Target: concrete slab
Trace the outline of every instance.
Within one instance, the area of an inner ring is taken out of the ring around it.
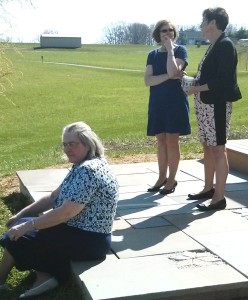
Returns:
[[[239,140],[230,140],[228,141],[226,146],[227,150],[227,154],[230,167],[237,170],[241,172],[248,173],[248,166],[247,162],[248,154],[248,139],[243,139]]]
[[[247,279],[234,269],[224,263],[218,264],[213,263],[205,267],[194,266],[185,268],[179,268],[175,262],[164,255],[154,256],[115,260],[106,260],[100,264],[90,267],[79,275],[83,285],[84,300],[122,299],[120,300],[129,299],[133,300],[168,299],[172,300],[181,299],[192,300],[207,299],[226,300],[233,299],[229,297],[244,295],[247,287]],[[239,288],[239,293],[236,292]]]
[[[65,177],[69,171],[69,169],[65,168],[63,169],[45,169],[22,171],[17,171],[16,173],[19,179],[20,177],[21,179],[22,184],[29,187],[36,186],[59,185]]]
[[[128,219],[128,223],[130,223],[131,224],[133,228],[138,229],[150,228],[155,227],[169,226],[173,225],[166,220],[161,217],[153,217],[151,218],[144,218],[132,219]]]
[[[43,197],[44,196],[46,196],[50,194],[50,192],[36,192],[30,191],[30,196],[33,201],[37,201]]]
[[[112,165],[110,166],[113,171],[117,176],[120,175],[138,174],[151,173],[157,173],[157,172],[152,170],[153,167],[157,168],[157,163],[153,162],[148,162],[146,163],[127,164],[120,164]]]
[[[188,195],[175,195],[175,196],[171,194],[169,197],[174,200],[177,204],[183,204],[194,203],[195,206],[199,201],[197,200],[189,200],[187,196]],[[193,188],[192,190],[194,190]]]
[[[106,257],[106,259],[93,260],[78,262],[80,261],[71,261],[71,266],[72,264],[73,269],[77,275],[79,275],[84,272],[93,267],[101,264],[101,268],[107,261],[107,263],[111,261],[117,262],[119,259],[111,252],[109,252]],[[105,262],[104,264],[102,263]]]
[[[16,174],[19,180],[20,192],[27,196],[27,197],[31,198],[30,191],[37,192],[48,192],[53,190],[56,189],[65,177],[69,171],[69,169],[40,169],[38,170],[31,170],[17,171]]]
[[[247,183],[248,179],[248,174],[242,174],[236,171],[231,170],[229,174],[228,173],[227,181],[227,185],[234,184]]]
[[[228,183],[227,182],[226,186],[225,190],[228,191],[241,191],[243,190],[248,191],[248,183],[246,180],[245,182],[231,183],[232,184]]]
[[[116,231],[120,230],[129,229],[131,228],[131,224],[127,222],[127,221],[122,218],[118,216],[116,216],[113,224],[113,232]],[[120,240],[122,240],[121,238]]]
[[[248,206],[248,199],[247,194],[248,196],[248,191],[246,190],[240,190],[238,191],[226,192],[225,195],[226,195],[227,203],[227,207],[228,209],[232,209],[246,207]]]
[[[248,231],[248,222],[244,218],[240,218],[240,216],[228,210],[223,211],[201,212],[195,212],[195,214],[185,214],[183,217],[179,215],[168,215],[163,217],[178,228],[192,237],[196,238],[196,235],[203,234],[231,232],[242,231]]]
[[[121,187],[126,186],[130,187],[131,186],[135,186],[137,185],[142,186],[147,185],[145,189],[146,192],[147,188],[153,186],[157,179],[157,175],[154,176],[154,173],[143,173],[142,176],[139,174],[129,174],[121,175],[117,176],[119,184]],[[181,183],[187,183],[191,181],[194,183],[194,182],[199,181],[194,177],[182,172],[178,172],[177,181]]]
[[[227,148],[230,149],[234,150],[238,152],[239,152],[239,151],[247,154],[248,156],[248,139],[242,139],[238,140],[228,140],[227,143]]]
[[[121,230],[113,232],[113,238],[117,237],[122,241],[115,242],[113,239],[112,246],[112,250],[119,258],[123,259],[125,258],[147,256],[162,254],[166,253],[190,250],[200,250],[205,248],[196,242],[188,236],[173,226],[168,226],[148,228],[147,229],[143,223],[143,229],[133,229],[133,228]],[[140,222],[140,227],[142,226],[142,222]],[[144,223],[147,221],[145,219]],[[149,235],[149,239],[147,238]]]
[[[170,197],[172,197],[180,195],[184,195],[186,200],[188,198],[188,194],[191,193],[196,192],[202,190],[203,186],[204,186],[204,182],[200,180],[195,179],[195,180],[183,182],[178,182],[178,184],[176,188],[174,193],[167,195]]]
[[[203,161],[201,160],[185,160],[180,162],[179,166],[179,170],[196,178],[197,179],[204,181],[204,168]],[[227,180],[227,184],[238,183],[247,182],[248,180],[248,174],[240,173],[240,172],[236,170],[230,169]]]
[[[159,216],[176,215],[187,214],[191,214],[193,210],[194,211],[195,207],[195,203],[190,202],[192,203],[183,204],[171,205],[162,205],[154,207],[150,207],[128,208],[124,208],[120,207],[119,209],[117,206],[117,213],[126,220],[136,218],[145,218]],[[166,203],[166,197],[164,197]]]
[[[152,193],[144,192],[142,193],[132,193],[120,194],[120,197],[118,203],[118,208],[132,208],[145,207],[149,207],[163,205],[173,205],[178,204],[176,201],[171,198],[162,196],[158,193]]]
[[[143,184],[141,185],[125,186],[120,186],[119,191],[120,196],[121,194],[130,193],[137,193],[144,192],[142,193],[146,192],[149,187],[147,184]]]
[[[204,168],[203,161],[201,160],[186,160],[181,162],[180,161],[179,167],[180,171],[185,172],[185,173],[190,175],[196,178],[197,179],[204,181]]]
[[[176,179],[178,182],[185,181],[191,181],[191,180],[193,181],[197,179],[196,177],[195,179],[195,177],[180,170],[179,169],[176,175]],[[154,174],[153,177],[153,181],[148,183],[149,186],[153,186],[153,185],[156,181],[158,177],[158,169],[156,173],[151,173]]]
[[[204,245],[211,251],[219,256],[224,260],[230,265],[246,276],[248,276],[248,262],[247,258],[248,240],[246,237],[248,236],[248,231],[242,231],[229,231],[225,232],[208,234],[204,235],[198,235],[197,240]],[[248,220],[243,218],[247,222],[248,224]]]
[[[248,208],[247,207],[243,207],[243,208],[232,210],[232,212],[238,214],[242,216],[240,217],[246,217],[247,219],[248,215]]]
[[[194,207],[198,201],[187,200],[188,193],[200,191],[204,183],[204,168],[201,160],[180,161],[177,177],[178,185],[174,193],[164,196],[157,193],[147,193],[147,188],[156,181],[158,170],[157,162],[115,165],[110,166],[117,175],[120,186],[120,197],[114,222],[112,243],[113,253],[109,252],[105,261],[72,262],[74,273],[83,286],[83,292],[86,300],[134,299],[205,300],[232,300],[248,296],[248,263],[246,263],[248,223],[248,175],[232,170],[229,175],[226,187],[227,209],[223,211],[211,212],[200,212]],[[17,171],[20,181],[20,187],[35,200],[46,194],[60,183],[67,174],[68,169],[49,169],[45,170]]]
[[[139,174],[131,174],[119,175],[117,178],[120,186],[130,186],[139,185],[143,185],[150,182],[154,182],[154,174],[152,173],[143,173],[142,176]]]
[[[45,185],[45,184],[40,185],[36,185],[26,186],[26,188],[31,192],[29,193],[36,192],[51,192],[57,188],[58,188],[61,182],[60,183],[58,182],[59,183],[49,184]]]
[[[203,189],[204,183],[203,181],[195,179],[193,181],[191,176],[191,179],[186,181],[179,181],[174,193],[169,195],[171,198],[171,196],[180,195],[184,195],[186,200],[187,198],[186,196],[190,193],[199,191]],[[139,184],[141,185],[130,185],[120,186],[120,196],[123,197],[122,194],[139,193],[141,192],[146,193],[148,188],[151,186],[149,184],[145,185]],[[148,193],[151,195],[159,194],[157,193],[159,192],[156,192],[152,193]],[[123,184],[123,181],[119,181],[119,184]]]

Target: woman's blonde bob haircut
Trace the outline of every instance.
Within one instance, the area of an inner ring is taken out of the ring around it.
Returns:
[[[87,159],[91,159],[95,157],[103,157],[104,155],[104,149],[103,145],[101,141],[96,134],[90,127],[90,126],[85,123],[81,121],[80,121],[68,125],[63,128],[62,137],[63,138],[64,133],[73,133],[77,135],[82,144],[89,148]]]
[[[157,22],[152,33],[152,36],[156,43],[159,44],[161,43],[160,31],[163,26],[168,26],[173,29],[174,37],[174,42],[177,39],[178,35],[177,30],[175,25],[170,22],[166,20],[161,20]]]

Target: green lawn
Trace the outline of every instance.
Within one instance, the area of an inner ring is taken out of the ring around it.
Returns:
[[[6,53],[12,62],[15,69],[15,75],[11,79],[13,87],[8,87],[4,97],[0,98],[1,121],[0,126],[0,175],[14,174],[15,170],[41,168],[50,165],[61,163],[60,137],[62,127],[67,124],[79,120],[84,120],[96,131],[103,140],[108,150],[107,154],[111,156],[119,156],[131,153],[155,153],[154,139],[146,138],[147,106],[149,89],[144,86],[143,77],[147,54],[153,47],[139,46],[87,45],[75,50],[36,49],[34,44],[18,44],[15,51],[9,48]],[[194,154],[202,151],[196,140],[196,124],[192,106],[192,100],[190,96],[192,135],[182,140],[182,154],[184,158],[192,158]],[[234,112],[232,122],[232,130],[237,137],[237,132],[244,132],[246,122],[247,106],[244,100],[234,104]],[[206,50],[207,46],[200,47],[188,46],[189,58],[188,74],[192,75],[196,73],[198,62]],[[246,85],[248,73],[242,71],[240,66],[239,81],[245,100],[247,91]],[[97,66],[105,68],[128,69],[122,70],[89,68],[75,65]],[[59,64],[53,63],[66,63],[71,65]]]

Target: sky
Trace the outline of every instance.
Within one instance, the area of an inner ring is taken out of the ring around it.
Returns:
[[[22,4],[16,0],[4,5],[4,9],[0,10],[0,37],[9,37],[14,42],[39,42],[39,36],[46,30],[56,31],[61,35],[72,35],[81,36],[82,44],[87,44],[102,43],[104,36],[104,28],[110,27],[119,22],[130,23],[140,23],[149,25],[154,24],[161,19],[166,19],[179,26],[186,26],[199,25],[201,22],[203,10],[209,7],[219,6],[224,7],[229,15],[229,23],[239,28],[242,26],[248,29],[248,20],[247,11],[244,6],[245,0],[239,0],[232,1],[222,0],[210,0],[206,1],[202,0],[157,0],[153,1],[143,0],[92,0],[88,1],[80,0],[31,0],[33,5],[31,5],[22,0]]]

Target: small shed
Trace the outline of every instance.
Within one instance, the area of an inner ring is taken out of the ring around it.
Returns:
[[[40,47],[43,48],[80,48],[81,46],[81,37],[79,36],[60,35],[56,34],[42,34],[40,37]]]
[[[209,42],[203,37],[202,32],[194,29],[190,29],[182,31],[183,33],[183,35],[186,41],[186,44],[188,44],[192,45],[200,43],[201,44],[209,44]]]
[[[248,39],[240,39],[239,38],[238,43],[239,46],[248,47]]]

